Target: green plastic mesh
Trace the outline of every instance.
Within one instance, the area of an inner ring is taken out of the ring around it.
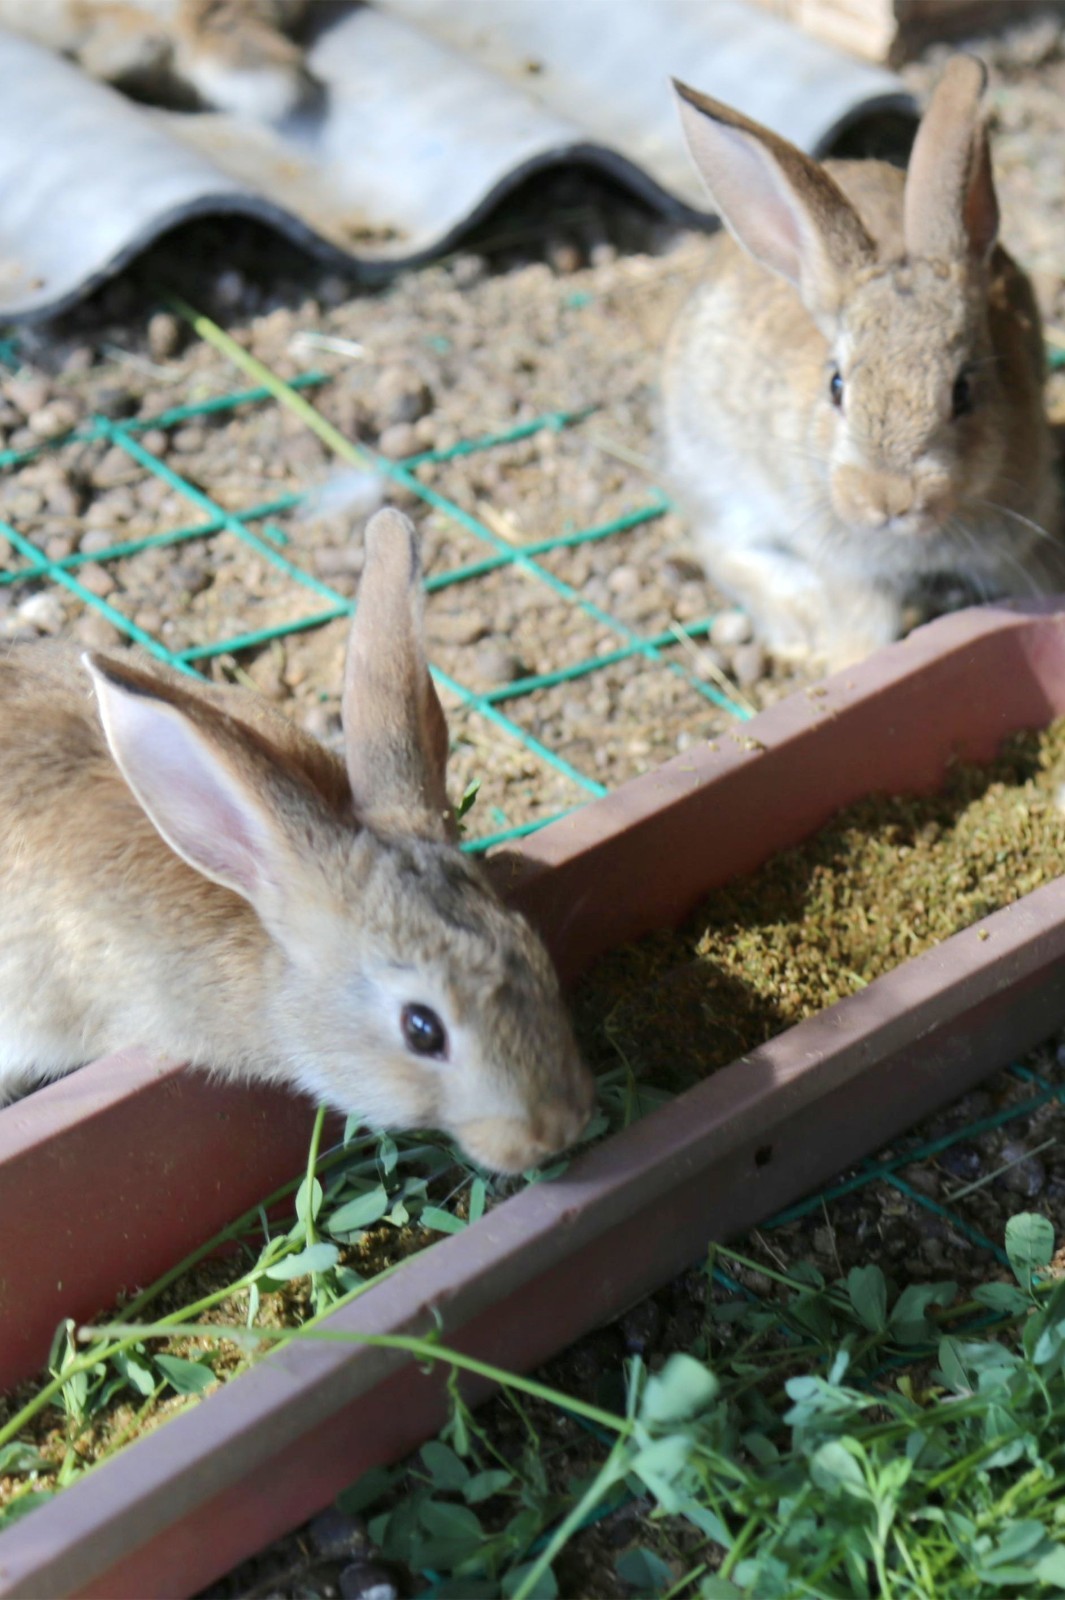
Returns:
[[[0,451],[0,474],[74,440],[103,440],[125,452],[139,468],[160,478],[190,506],[190,524],[167,532],[53,560],[17,526],[0,520],[12,553],[8,566],[0,569],[0,586],[53,584],[65,588],[157,658],[192,675],[208,658],[247,651],[300,630],[317,628],[353,612],[353,602],[301,566],[292,542],[269,520],[299,505],[304,494],[287,494],[234,511],[225,509],[172,465],[168,450],[157,454],[143,443],[148,432],[167,435],[181,424],[204,415],[278,403],[268,387],[255,387],[167,410],[140,420],[116,421],[98,415],[67,436],[23,451]],[[544,431],[580,428],[588,412],[554,412],[505,430],[458,442],[446,450],[423,452],[396,463],[359,448],[368,463],[473,537],[482,556],[427,580],[428,591],[465,584],[501,567],[515,568],[606,628],[617,638],[616,648],[564,667],[478,692],[434,667],[434,675],[464,706],[489,720],[500,737],[518,742],[541,764],[570,778],[590,800],[607,792],[599,781],[532,736],[503,708],[535,691],[592,674],[627,658],[641,656],[651,668],[680,676],[692,693],[740,721],[750,714],[745,707],[665,654],[676,641],[672,633],[645,637],[588,600],[549,570],[540,559],[556,550],[605,539],[662,516],[669,504],[661,493],[617,519],[514,547],[460,506],[422,481],[417,469],[479,452],[496,450]],[[160,546],[209,542],[224,533],[236,536],[318,603],[311,614],[273,627],[247,631],[173,651],[79,582],[78,569],[86,563],[105,564]],[[1007,1070],[1016,1089],[1028,1091],[988,1118],[956,1127],[935,1141],[899,1140],[887,1157],[862,1162],[852,1173],[771,1219],[766,1228],[778,1228],[810,1216],[870,1184],[887,1184],[912,1203],[941,1219],[978,1250],[1005,1265],[1004,1250],[969,1221],[957,1204],[945,1206],[908,1183],[902,1171],[935,1159],[952,1145],[972,1141],[1034,1113],[1050,1102],[1065,1102],[1065,1084],[1016,1064]],[[561,812],[473,839],[465,847],[477,852],[532,832],[566,812]],[[13,370],[19,365],[15,341],[0,339],[0,365]],[[312,391],[327,379],[323,373],[309,372],[292,381],[290,388]],[[713,618],[684,626],[690,638],[706,636]],[[718,1281],[733,1291],[744,1292],[728,1274],[717,1269]],[[1055,351],[1052,366],[1065,365],[1065,350]]]

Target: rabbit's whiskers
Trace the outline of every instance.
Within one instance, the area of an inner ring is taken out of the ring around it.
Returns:
[[[1056,545],[1060,542],[1039,523],[1010,508],[989,500],[973,497],[968,503],[975,506],[981,506],[1019,524],[1040,538],[1048,540],[1052,544]]]
[[[948,526],[962,536],[972,550],[976,560],[973,576],[979,571],[985,551],[990,549],[998,561],[1007,563],[1023,580],[1021,592],[1027,591],[1035,598],[1045,592],[1034,576],[1017,558],[1009,548],[1007,541],[990,539],[986,524],[974,531],[958,518],[953,518]],[[986,593],[985,601],[994,597],[993,593]]]

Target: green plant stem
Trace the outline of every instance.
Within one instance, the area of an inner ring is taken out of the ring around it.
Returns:
[[[47,1383],[5,1424],[0,1427],[0,1446],[8,1442],[36,1415],[48,1406],[71,1378],[83,1372],[89,1372],[100,1363],[108,1361],[148,1336],[141,1325],[124,1324],[121,1338],[113,1344],[77,1357]],[[176,1336],[173,1331],[183,1316],[198,1315],[245,1289],[266,1271],[261,1262],[253,1271],[245,1274],[234,1284],[218,1289],[151,1325],[155,1331],[152,1336]],[[207,1331],[213,1325],[197,1324],[198,1330]]]
[[[730,1579],[733,1571],[756,1533],[763,1519],[760,1513],[750,1515],[727,1551],[718,1574],[724,1579]]]
[[[315,1117],[308,1149],[305,1180],[307,1196],[305,1225],[307,1246],[311,1248],[317,1241],[313,1200],[313,1194],[317,1171],[321,1141],[327,1109],[324,1105],[319,1105]]]
[[[690,1587],[710,1571],[708,1563],[704,1562],[687,1572],[661,1596],[659,1600],[674,1600],[686,1589]]]
[[[621,1435],[614,1444],[606,1460],[584,1493],[558,1525],[524,1577],[509,1600],[527,1600],[546,1571],[569,1540],[614,1484],[625,1475],[624,1456],[625,1435]]]
[[[120,1322],[77,1329],[78,1340],[89,1342],[114,1338],[121,1341],[121,1348],[139,1339],[162,1336],[194,1337],[250,1343],[301,1340],[374,1347],[407,1353],[422,1361],[441,1362],[486,1379],[501,1388],[514,1389],[596,1424],[621,1437],[628,1437],[633,1425],[626,1419],[526,1377],[502,1369],[426,1338],[404,1335],[372,1335],[357,1330],[343,1331],[308,1324],[298,1329],[249,1329],[227,1325],[194,1323],[174,1323],[166,1321],[134,1327]],[[99,1353],[85,1359],[93,1363],[103,1359]],[[66,1382],[73,1373],[73,1363],[63,1378]]]
[[[284,380],[280,378],[204,314],[197,312],[178,295],[167,291],[166,298],[173,309],[190,324],[196,334],[224,355],[243,371],[256,377],[257,382],[315,433],[322,442],[340,458],[355,466],[387,472],[390,464],[349,440]]]

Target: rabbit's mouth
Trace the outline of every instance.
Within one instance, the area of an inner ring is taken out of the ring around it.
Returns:
[[[489,1117],[466,1122],[452,1130],[468,1155],[484,1166],[500,1173],[515,1175],[533,1169],[573,1144],[579,1139],[589,1119],[587,1109],[561,1108],[546,1121],[541,1113],[534,1121],[513,1117]]]
[[[881,524],[881,530],[890,537],[926,540],[941,534],[949,518],[950,512],[946,507],[927,510],[915,510],[889,519]]]
[[[833,476],[832,496],[837,514],[845,524],[857,530],[894,539],[928,539],[940,533],[953,514],[955,500],[948,485],[938,473],[934,483],[925,483],[909,475],[865,472],[851,467],[843,467]]]

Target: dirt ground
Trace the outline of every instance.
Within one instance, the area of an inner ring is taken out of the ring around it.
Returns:
[[[669,324],[700,274],[705,240],[663,224],[611,187],[576,174],[538,180],[457,256],[370,294],[251,228],[196,224],[63,322],[21,334],[23,369],[0,382],[0,447],[21,450],[58,435],[89,413],[128,420],[244,387],[245,379],[162,305],[158,284],[170,282],[283,377],[325,372],[314,402],[343,432],[394,459],[510,428],[543,414],[594,409],[574,426],[420,469],[421,480],[476,517],[513,551],[564,532],[606,523],[657,500],[655,413],[660,352]],[[803,681],[770,661],[703,578],[682,518],[672,510],[630,530],[536,558],[577,599],[546,581],[538,567],[508,567],[430,595],[427,616],[431,660],[474,693],[574,665],[624,646],[627,627],[645,638],[680,632],[656,664],[640,655],[502,703],[501,711],[591,781],[609,788],[721,730],[731,716],[704,692],[722,686],[756,710]],[[991,65],[995,163],[1006,243],[1031,273],[1055,343],[1065,344],[1065,47],[1054,23],[1040,21],[978,46]],[[79,582],[148,633],[177,651],[291,622],[328,606],[230,531],[79,567]],[[106,441],[68,445],[0,476],[0,513],[55,560],[205,521],[202,503]],[[141,433],[141,444],[224,510],[240,511],[327,482],[331,464],[324,448],[299,421],[270,403]],[[961,1232],[890,1182],[866,1187],[748,1247],[766,1259],[902,1262],[913,1276],[982,1276],[988,1258]],[[1005,1161],[1009,1174],[960,1201],[973,1228],[999,1242],[1006,1217],[1022,1204],[1065,1224],[1065,1157],[1030,1152],[1060,1137],[1061,1105],[1052,1100],[1028,1117],[906,1169],[909,1189],[936,1202]],[[446,696],[454,740],[452,793],[480,779],[472,833],[491,834],[582,802],[589,792],[451,694]],[[358,1528],[329,1518],[287,1541],[209,1592],[214,1596],[327,1595],[384,1600],[395,1579],[375,1566]],[[214,676],[246,677],[326,740],[337,740],[343,622],[211,659]],[[680,1347],[701,1324],[702,1279],[691,1274],[553,1364],[551,1379],[575,1389],[637,1342],[652,1356]],[[355,593],[361,561],[348,512],[280,510],[253,526],[304,569],[345,597]],[[63,632],[100,648],[119,645],[120,632],[76,596],[47,584],[0,589],[0,637]],[[483,542],[411,494],[390,495],[421,524],[429,579],[486,554]],[[640,1507],[577,1546],[566,1576],[583,1596],[621,1593],[597,1542],[630,1539]],[[1026,1092],[1019,1079],[1001,1076],[932,1124],[956,1128]],[[927,90],[942,52],[933,51],[906,72],[918,92]],[[684,628],[726,612],[706,641],[685,639]],[[1065,376],[1050,386],[1051,409],[1065,419]],[[16,559],[0,537],[0,567]],[[1039,1064],[1061,1076],[1053,1050]]]

